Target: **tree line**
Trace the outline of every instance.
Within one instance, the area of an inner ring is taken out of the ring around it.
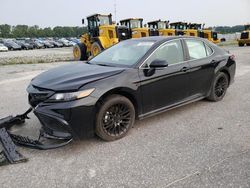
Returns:
[[[34,26],[20,25],[12,26],[7,24],[3,24],[1,25],[0,26],[0,38],[15,38],[30,37],[28,38],[37,37],[78,37],[84,33],[87,32],[87,28],[85,27],[73,27],[61,26],[57,26],[53,28],[49,27],[43,28],[38,28],[40,27],[36,25]]]
[[[85,27],[73,27],[61,26],[57,26],[53,28],[49,27],[43,28],[38,28],[40,27],[36,25],[34,26],[20,25],[12,26],[7,24],[3,24],[1,25],[0,26],[0,38],[14,38],[31,37],[29,38],[36,37],[78,37],[83,34],[87,32],[87,28]],[[241,32],[245,29],[243,25],[238,25],[233,27],[225,26],[220,26],[214,27],[215,31],[216,31],[222,34],[230,33]]]
[[[219,26],[215,27],[215,31],[216,31],[222,34],[233,33],[245,31],[243,30],[245,29],[244,25],[237,25],[235,26],[230,27],[228,26]]]

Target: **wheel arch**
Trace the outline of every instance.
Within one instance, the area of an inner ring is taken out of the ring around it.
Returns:
[[[106,98],[111,95],[114,95],[115,94],[123,96],[129,99],[132,103],[135,109],[135,114],[137,119],[140,110],[139,107],[138,99],[137,98],[133,90],[129,88],[123,87],[118,87],[120,88],[115,88],[111,90],[108,91],[101,96],[96,103],[96,109],[98,110],[100,106],[104,100]]]
[[[222,72],[226,74],[228,78],[229,83],[231,83],[231,76],[229,72],[230,71],[225,68],[223,68],[221,69],[217,72]]]

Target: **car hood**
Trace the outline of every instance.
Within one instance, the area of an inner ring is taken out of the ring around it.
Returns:
[[[55,91],[72,91],[77,90],[81,87],[86,84],[118,74],[122,72],[125,68],[112,67],[93,65],[88,64],[80,62],[78,63],[74,63],[67,65],[61,66],[42,73],[33,79],[32,78],[31,84],[36,87],[47,89]]]

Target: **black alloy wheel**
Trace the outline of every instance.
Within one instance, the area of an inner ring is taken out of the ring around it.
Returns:
[[[224,95],[227,88],[227,79],[224,77],[220,77],[216,83],[215,88],[215,93],[217,97],[220,97]]]
[[[229,85],[229,79],[227,75],[223,72],[219,72],[216,76],[213,83],[212,88],[210,92],[210,94],[208,98],[209,100],[217,102],[218,101],[222,100],[224,97],[226,93],[227,89]]]
[[[101,106],[99,111],[97,115],[96,126],[96,134],[104,140],[109,141],[111,141],[119,139],[125,136],[131,127],[133,126],[135,117],[135,112],[134,107],[130,100],[125,97],[118,95],[113,95],[109,97],[108,97]]]

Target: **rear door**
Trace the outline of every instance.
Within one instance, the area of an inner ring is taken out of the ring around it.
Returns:
[[[187,51],[189,58],[189,62],[188,60],[190,67],[189,73],[190,83],[189,88],[190,96],[197,96],[197,97],[206,95],[209,91],[214,75],[214,70],[216,61],[214,60],[212,55],[213,53],[213,49],[201,40],[197,39],[187,39],[183,40],[185,41]]]

